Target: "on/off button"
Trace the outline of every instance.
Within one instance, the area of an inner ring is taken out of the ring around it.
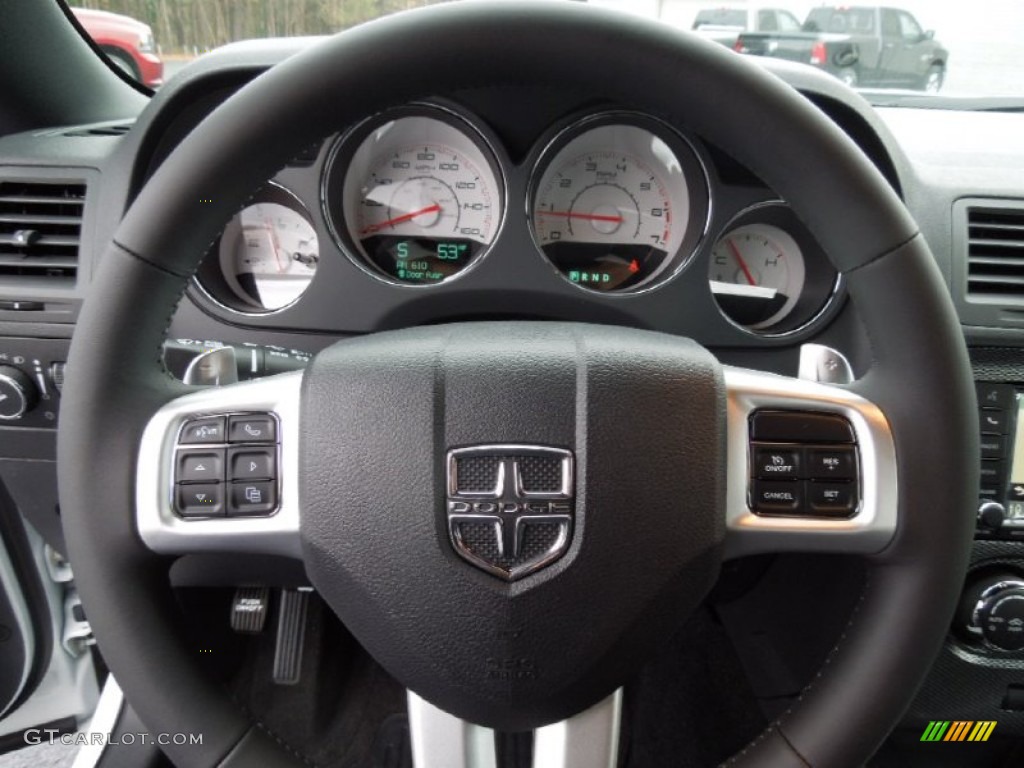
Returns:
[[[800,470],[800,452],[796,450],[768,448],[757,448],[755,456],[755,475],[762,479],[788,480],[797,478]]]

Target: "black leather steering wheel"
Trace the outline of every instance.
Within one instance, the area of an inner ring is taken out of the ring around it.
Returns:
[[[458,717],[509,730],[536,727],[583,711],[627,682],[664,633],[706,595],[724,554],[804,548],[863,554],[870,574],[859,606],[820,674],[795,705],[732,761],[756,766],[859,766],[899,719],[947,632],[966,566],[977,487],[977,429],[971,375],[959,325],[930,251],[897,196],[853,143],[799,94],[730,51],[665,27],[568,3],[454,3],[390,17],[341,34],[278,65],[227,100],[183,141],[138,194],[103,258],[73,338],[59,432],[60,493],[65,529],[77,583],[105,658],[139,715],[152,731],[204,733],[204,744],[163,747],[177,765],[297,765],[295,756],[252,723],[201,672],[180,631],[168,577],[169,556],[195,549],[286,553],[303,559],[314,586],[366,648],[399,680],[424,699]],[[601,82],[603,97],[664,118],[713,142],[764,179],[802,217],[842,275],[871,343],[874,364],[848,389],[728,369],[691,341],[648,332],[557,323],[461,324],[378,334],[335,345],[320,353],[305,373],[197,393],[171,379],[161,364],[160,344],[187,282],[224,220],[298,150],[375,112],[458,87],[544,83],[554,71],[569,88]],[[575,524],[571,548],[557,564],[511,585],[481,573],[452,555],[445,529],[445,452],[465,444],[524,442],[565,447],[576,455]],[[863,507],[852,521],[767,521],[745,512],[749,413],[762,407],[830,413],[850,420],[861,452]],[[279,417],[283,508],[270,522],[182,521],[166,510],[176,434],[186,417],[233,412],[270,411]],[[536,674],[491,680],[485,657],[530,661]],[[635,407],[626,421],[612,404],[627,387]],[[512,364],[529,375],[496,380],[488,372]],[[624,454],[632,457],[628,477],[611,469]]]

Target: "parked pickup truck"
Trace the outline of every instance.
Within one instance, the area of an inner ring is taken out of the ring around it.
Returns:
[[[692,28],[697,34],[730,47],[734,46],[740,34],[746,31],[767,32],[799,32],[801,28],[798,18],[784,8],[760,7],[715,6],[698,10],[695,16]]]
[[[742,53],[774,57],[812,64],[832,73],[851,86],[918,89],[935,92],[941,88],[945,79],[948,51],[935,40],[933,31],[925,31],[909,12],[896,8],[869,6],[824,6],[811,10],[799,33],[751,32],[740,34],[733,48]]]

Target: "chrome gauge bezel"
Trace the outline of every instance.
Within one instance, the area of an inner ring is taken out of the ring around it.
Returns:
[[[559,128],[545,143],[530,171],[524,209],[529,235],[539,255],[559,279],[592,297],[619,299],[645,294],[671,283],[694,262],[708,235],[712,218],[712,201],[710,177],[704,157],[689,139],[665,121],[645,113],[619,109],[598,112],[575,119]],[[686,228],[679,249],[665,257],[669,264],[635,287],[602,291],[572,280],[550,259],[538,237],[534,221],[534,211],[540,184],[546,172],[562,151],[578,138],[595,129],[618,125],[634,127],[651,133],[667,145],[681,165],[689,199],[689,213]]]
[[[291,302],[280,307],[260,309],[243,301],[224,276],[221,252],[221,239],[228,224],[248,208],[264,203],[272,203],[284,206],[294,211],[307,221],[318,237],[318,256],[322,256],[323,250],[320,240],[321,232],[305,203],[293,192],[279,182],[268,181],[258,189],[228,221],[201,262],[191,281],[201,297],[225,312],[245,317],[267,317],[285,312],[300,303],[316,278],[315,273],[306,288]]]
[[[490,253],[501,237],[506,223],[509,196],[507,179],[497,153],[495,142],[469,117],[447,106],[428,102],[416,102],[386,110],[371,116],[335,138],[328,149],[320,182],[320,204],[326,226],[332,240],[350,263],[366,275],[389,286],[413,290],[426,290],[451,283],[474,271]],[[445,123],[461,133],[474,145],[486,162],[495,180],[495,192],[498,198],[497,221],[492,239],[460,270],[442,280],[426,283],[413,283],[400,280],[374,265],[351,235],[343,219],[345,207],[344,197],[349,168],[354,155],[373,131],[392,121],[408,117],[426,117]]]
[[[715,307],[725,321],[745,334],[762,339],[783,340],[802,334],[818,324],[836,308],[845,292],[842,274],[836,270],[817,240],[788,204],[779,199],[769,199],[747,206],[733,216],[721,227],[707,251],[703,278]],[[801,296],[787,315],[768,327],[756,328],[744,325],[733,318],[722,308],[711,290],[707,272],[716,245],[733,231],[748,224],[766,224],[782,230],[797,243],[802,253],[805,271],[804,285]]]

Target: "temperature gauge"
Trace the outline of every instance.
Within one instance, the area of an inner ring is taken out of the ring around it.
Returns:
[[[802,251],[791,235],[776,226],[764,223],[750,223],[731,230],[714,245],[709,270],[711,288],[720,306],[729,317],[741,325],[756,330],[771,327],[786,318],[796,305],[804,286],[805,268]]]
[[[712,295],[723,314],[734,323],[749,331],[763,335],[783,335],[799,330],[824,316],[829,307],[837,307],[839,303],[832,300],[842,292],[840,277],[815,238],[788,206],[780,202],[770,201],[747,208],[729,224],[712,248],[707,273]]]

